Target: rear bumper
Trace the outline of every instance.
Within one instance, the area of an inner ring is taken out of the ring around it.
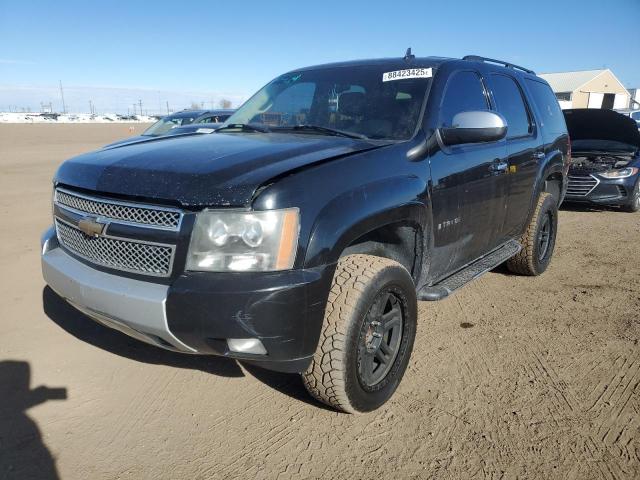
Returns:
[[[42,268],[45,281],[55,292],[92,319],[142,341],[170,350],[185,353],[211,354],[240,359],[277,371],[300,372],[307,368],[317,345],[335,264],[313,269],[263,273],[218,273],[192,272],[181,275],[168,285],[124,277],[95,269],[67,253],[57,242],[54,229],[49,229],[42,238]],[[266,355],[231,352],[226,341],[230,339],[258,338],[267,350]]]

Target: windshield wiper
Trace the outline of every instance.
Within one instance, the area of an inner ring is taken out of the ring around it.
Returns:
[[[349,138],[364,139],[369,139],[366,135],[335,129],[330,128],[321,126],[308,124],[302,124],[286,127],[278,127],[278,130],[308,131],[311,131],[327,135],[340,136]]]
[[[249,124],[237,123],[235,124],[231,124],[220,127],[215,130],[217,132],[228,129],[237,129],[243,131],[250,131],[254,132],[267,133],[271,131],[268,127],[264,126],[260,126],[255,124]]]

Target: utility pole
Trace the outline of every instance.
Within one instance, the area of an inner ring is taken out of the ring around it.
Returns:
[[[91,99],[89,101],[90,114],[93,115],[94,111],[93,112],[93,107]]]
[[[142,101],[143,100],[139,99],[139,106],[140,116],[144,115],[143,114],[142,107]]]
[[[171,114],[170,113],[169,104],[167,100],[166,103],[167,115]]]
[[[66,107],[64,97],[63,89],[62,84],[60,79],[59,84],[60,90],[62,102],[63,112],[63,114],[66,114]]]

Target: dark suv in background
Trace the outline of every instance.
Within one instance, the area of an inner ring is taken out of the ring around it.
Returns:
[[[187,133],[191,133],[202,127],[217,127],[221,123],[227,120],[235,110],[223,109],[218,110],[185,110],[168,115],[160,119],[145,130],[142,134],[117,141],[105,146],[105,148],[123,145],[156,138],[162,136]],[[189,125],[194,127],[187,129]]]
[[[42,238],[42,268],[47,285],[89,317],[141,340],[176,352],[223,355],[279,371],[300,372],[308,391],[319,400],[346,412],[365,412],[379,407],[394,393],[407,367],[417,329],[417,300],[439,300],[506,260],[509,270],[524,275],[541,275],[552,260],[557,228],[557,208],[564,198],[568,160],[568,138],[563,116],[549,84],[525,68],[486,58],[415,58],[410,52],[399,58],[346,62],[299,69],[277,77],[252,97],[221,127],[209,134],[168,137],[80,155],[62,164],[54,178],[54,225]]]

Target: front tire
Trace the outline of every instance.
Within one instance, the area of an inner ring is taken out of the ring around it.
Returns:
[[[310,366],[302,375],[304,384],[310,394],[320,401],[338,410],[353,413],[372,411],[384,404],[396,390],[405,372],[413,346],[417,321],[417,302],[414,283],[408,271],[397,262],[376,256],[356,254],[341,258],[336,269],[326,309],[320,340]]]
[[[521,239],[522,250],[507,261],[507,267],[511,272],[523,275],[536,276],[544,272],[549,265],[555,245],[557,230],[558,207],[555,197],[549,193],[543,192],[539,197],[534,214],[526,230]]]

